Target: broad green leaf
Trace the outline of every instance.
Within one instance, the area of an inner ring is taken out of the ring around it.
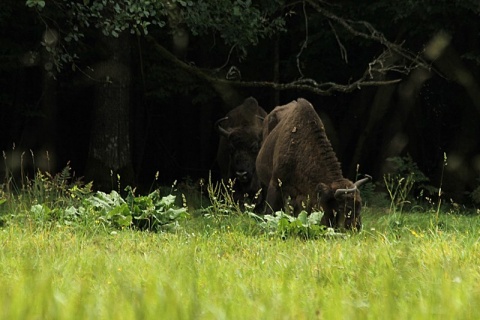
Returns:
[[[304,211],[301,211],[297,218],[302,224],[307,225],[307,212],[303,210]]]
[[[37,205],[32,205],[30,211],[35,215],[48,215],[51,211],[47,206],[40,204],[35,204]]]

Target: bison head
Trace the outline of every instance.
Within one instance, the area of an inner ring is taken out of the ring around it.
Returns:
[[[361,230],[362,226],[361,217],[362,200],[360,194],[359,187],[371,179],[368,175],[366,178],[359,180],[354,183],[348,180],[337,181],[327,185],[321,182],[317,187],[317,193],[319,196],[319,201],[324,211],[324,224],[330,227],[339,228],[344,228],[348,230]]]
[[[228,177],[242,184],[250,184],[255,174],[255,162],[262,141],[261,128],[240,126],[242,127],[230,128],[227,129],[222,127],[222,122],[228,120],[228,116],[217,121],[215,125],[217,131],[227,142],[227,149],[229,161],[228,166]]]

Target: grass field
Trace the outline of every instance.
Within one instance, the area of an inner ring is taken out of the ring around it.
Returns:
[[[364,213],[364,231],[344,237],[326,237],[310,240],[293,237],[285,239],[267,234],[248,216],[190,217],[180,222],[180,227],[174,232],[156,233],[126,229],[115,231],[101,226],[85,228],[80,226],[7,223],[0,230],[0,319],[480,319],[480,219],[478,215],[411,213],[391,215],[384,210],[365,208]]]

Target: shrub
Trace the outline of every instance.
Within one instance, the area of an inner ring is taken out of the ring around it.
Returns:
[[[38,170],[33,180],[26,179],[26,183],[16,193],[0,191],[1,225],[9,222],[30,223],[41,226],[56,226],[67,225],[96,226],[100,225],[107,229],[120,229],[132,227],[144,230],[158,231],[171,229],[179,225],[177,221],[187,216],[187,210],[185,206],[177,206],[175,203],[176,195],[161,196],[158,189],[145,196],[137,196],[130,187],[125,188],[127,194],[124,199],[116,190],[109,193],[98,191],[94,193],[92,189],[92,183],[85,184],[78,180],[73,179],[70,173],[71,168],[68,166],[55,176]]]
[[[280,236],[283,240],[289,237],[298,237],[306,239],[312,239],[324,236],[343,236],[346,234],[340,233],[336,233],[332,228],[328,228],[320,224],[323,216],[323,212],[313,212],[309,214],[305,211],[301,211],[298,217],[294,217],[281,211],[277,211],[272,215],[268,215],[260,216],[250,212],[248,214],[257,220],[262,229],[270,235]]]
[[[415,196],[422,197],[426,194],[431,195],[437,194],[439,189],[428,184],[429,178],[419,169],[417,164],[412,159],[409,155],[405,157],[395,157],[386,159],[390,168],[390,172],[384,175],[384,183],[391,201],[390,204],[390,210],[393,212],[402,212],[405,205],[413,203],[415,199]]]

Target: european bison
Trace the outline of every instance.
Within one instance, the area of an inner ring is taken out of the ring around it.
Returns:
[[[358,181],[354,183],[343,177],[340,164],[326,135],[324,125],[311,104],[306,100],[301,98],[286,105],[277,107],[264,119],[264,140],[256,161],[256,168],[258,177],[263,187],[267,189],[266,203],[270,210],[277,211],[283,208],[288,196],[294,208],[294,214],[298,214],[304,205],[307,211],[314,209],[323,209],[324,213],[322,224],[328,227],[360,230],[362,225],[360,213],[361,209],[361,199],[358,187],[368,181],[370,177]]]
[[[262,123],[267,114],[258,104],[257,100],[250,96],[239,106],[233,109],[227,113],[226,117],[220,119],[215,123],[215,127],[220,136],[220,140],[217,155],[217,160],[223,180],[231,179],[234,183],[234,200],[243,203],[245,195],[253,196],[259,191],[260,187],[255,170],[255,161],[262,142]]]

